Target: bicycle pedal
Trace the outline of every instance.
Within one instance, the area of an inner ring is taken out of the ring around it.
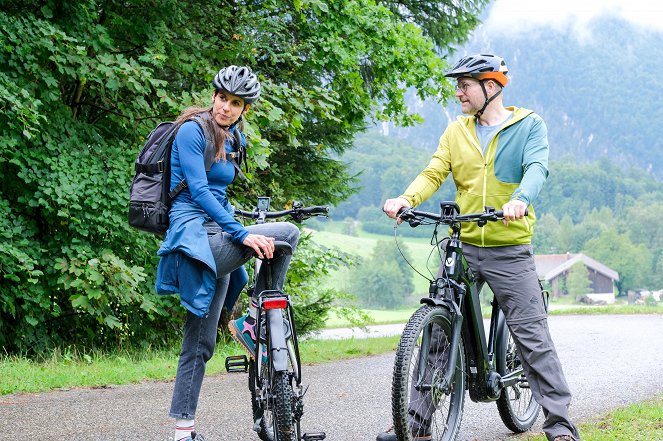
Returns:
[[[326,434],[323,432],[307,432],[302,435],[302,441],[312,441],[323,440],[326,438]]]
[[[244,373],[248,372],[249,364],[248,360],[246,355],[240,355],[238,356],[230,356],[226,357],[225,362],[226,371],[230,373],[239,373],[243,372]]]

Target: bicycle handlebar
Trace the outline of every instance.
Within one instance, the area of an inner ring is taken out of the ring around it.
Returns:
[[[291,216],[297,223],[301,223],[306,218],[316,216],[327,215],[329,211],[328,206],[312,206],[310,207],[297,207],[292,209],[272,212],[262,211],[248,211],[237,209],[236,208],[235,213],[244,217],[255,219],[274,219],[287,216]]]
[[[496,210],[486,207],[486,211],[481,213],[461,214],[446,215],[446,214],[426,212],[402,207],[396,216],[406,221],[413,227],[418,226],[423,218],[431,220],[437,223],[441,223],[446,225],[450,225],[455,222],[475,222],[483,224],[489,221],[496,221],[504,219],[503,210]],[[528,209],[526,209],[525,216],[528,216]]]

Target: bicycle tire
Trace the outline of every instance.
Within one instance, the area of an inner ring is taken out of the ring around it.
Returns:
[[[273,372],[271,384],[272,394],[271,398],[274,435],[275,433],[274,441],[296,441],[296,430],[294,422],[293,405],[293,392],[291,382],[287,372]]]
[[[253,381],[255,381],[252,374],[249,375],[252,403],[252,410],[255,418],[256,412],[262,410],[262,417],[256,429],[259,438],[263,441],[294,441],[298,439],[299,433],[298,425],[295,424],[293,411],[294,395],[288,373],[286,372],[274,372],[268,390],[268,403],[264,408],[260,409],[260,405],[256,399],[256,393]],[[266,369],[263,365],[263,374],[267,375]]]
[[[395,433],[398,439],[404,441],[412,440],[415,435],[430,435],[434,441],[450,441],[455,439],[459,432],[462,418],[465,393],[465,369],[464,347],[462,337],[459,341],[458,354],[455,373],[452,379],[451,390],[446,393],[432,386],[430,393],[417,392],[412,384],[417,380],[416,368],[423,334],[426,329],[434,330],[438,340],[432,339],[429,354],[434,363],[428,363],[424,375],[431,380],[431,386],[444,372],[448,362],[451,334],[451,314],[445,309],[439,307],[423,306],[414,313],[406,325],[397,350],[392,383],[392,412]]]
[[[535,401],[527,380],[523,372],[520,381],[502,390],[499,398],[496,402],[501,419],[507,428],[516,433],[522,433],[528,431],[533,425],[538,417],[540,405]],[[505,331],[497,343],[496,352],[496,370],[502,377],[522,367],[518,356],[515,343],[505,322]]]

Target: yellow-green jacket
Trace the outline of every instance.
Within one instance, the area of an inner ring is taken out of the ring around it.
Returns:
[[[547,129],[543,119],[530,110],[514,107],[507,107],[513,113],[511,117],[489,142],[484,156],[476,134],[474,116],[461,116],[447,127],[429,164],[401,195],[415,207],[430,197],[440,186],[451,172],[457,188],[456,200],[462,213],[482,212],[485,206],[492,206],[499,210],[509,200],[518,199],[529,205],[529,215],[523,219],[509,223],[507,228],[500,222],[489,222],[482,228],[473,223],[464,223],[461,233],[461,241],[483,247],[491,247],[524,244],[530,244],[536,217],[532,204],[538,195],[548,175],[548,152]]]

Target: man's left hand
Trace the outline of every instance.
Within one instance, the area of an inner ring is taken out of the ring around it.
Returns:
[[[511,200],[502,206],[502,210],[504,215],[503,222],[504,226],[508,226],[508,222],[523,218],[528,207],[526,203],[522,201],[518,200]]]

